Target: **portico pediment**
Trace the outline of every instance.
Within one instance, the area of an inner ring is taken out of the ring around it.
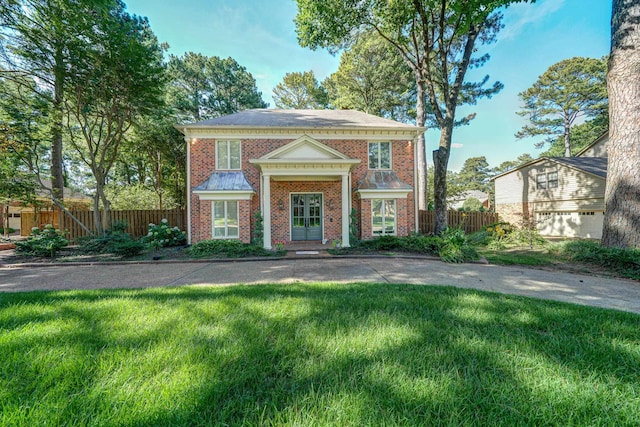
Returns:
[[[353,165],[360,163],[360,159],[353,159],[334,149],[325,145],[311,137],[305,135],[257,159],[251,159],[250,163],[254,164],[273,175],[329,175],[338,176],[349,171]]]
[[[304,134],[303,136],[261,157],[259,160],[323,160],[348,159],[348,157],[336,150],[331,148],[312,138]]]

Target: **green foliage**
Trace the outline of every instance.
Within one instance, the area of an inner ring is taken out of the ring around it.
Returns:
[[[477,260],[479,256],[476,249],[470,244],[467,237],[462,229],[458,228],[447,228],[442,234],[441,238],[442,240],[438,250],[438,254],[443,261],[451,263],[459,263]]]
[[[482,202],[478,199],[474,197],[471,197],[466,199],[463,203],[462,208],[463,211],[470,212],[484,211],[484,207]]]
[[[182,231],[176,226],[170,227],[166,219],[162,219],[161,223],[158,225],[151,223],[148,226],[148,234],[141,239],[142,243],[154,249],[158,249],[162,247],[180,246],[186,243],[186,233]]]
[[[284,251],[279,251],[275,252],[266,250],[261,246],[243,243],[238,240],[206,240],[193,244],[188,250],[189,255],[195,258],[220,257],[237,258],[256,256],[267,256],[282,255]]]
[[[264,230],[263,217],[260,211],[257,211],[254,215],[254,231],[252,241],[253,245],[258,246],[264,246]]]
[[[441,242],[439,237],[419,235],[420,234],[413,234],[404,237],[390,236],[387,235],[368,240],[363,240],[354,245],[352,250],[361,251],[393,251],[415,253],[429,255],[436,255]]]
[[[16,253],[17,253],[29,256],[46,257],[54,257],[58,251],[67,246],[69,242],[64,236],[64,233],[59,230],[54,229],[52,225],[48,224],[42,229],[34,227],[29,237],[25,240],[16,242]]]
[[[14,233],[16,230],[10,227],[7,228],[7,233],[10,234],[10,233]],[[0,234],[5,234],[5,229],[2,227],[0,227]]]
[[[114,221],[112,228],[103,235],[95,236],[90,236],[78,239],[78,249],[81,253],[94,254],[112,254],[124,257],[129,257],[139,255],[145,248],[145,244],[140,241],[134,240],[129,234],[124,231],[129,225],[123,221]]]
[[[553,143],[559,135],[566,135],[563,139],[563,155],[569,157],[573,152],[570,133],[566,134],[579,118],[591,118],[605,114],[608,105],[606,81],[607,65],[607,58],[596,59],[592,58],[575,57],[558,62],[553,65],[539,77],[532,87],[519,94],[524,104],[523,108],[518,114],[529,119],[531,125],[526,125],[515,135],[520,138],[542,135],[549,138],[535,145],[541,147],[548,143]]]
[[[111,203],[111,209],[116,210],[156,209],[159,209],[158,194],[153,189],[141,184],[133,184],[135,185],[109,186],[105,188],[105,194],[107,198]],[[163,209],[172,209],[178,207],[178,203],[169,195],[163,197]]]
[[[586,240],[576,240],[572,241],[563,242],[553,247],[552,251],[572,261],[588,263],[613,270],[625,277],[636,279],[640,279],[640,249],[632,249],[607,248],[594,241]]]
[[[168,71],[170,76],[169,93],[169,102],[175,109],[181,122],[191,122],[209,119],[251,108],[266,108],[267,104],[262,99],[262,94],[257,89],[256,81],[250,72],[231,58],[222,59],[216,56],[208,57],[198,53],[188,52],[181,57],[169,55]]]
[[[572,156],[576,154],[595,141],[607,131],[609,126],[609,118],[608,111],[605,110],[593,119],[577,125],[573,126],[570,130],[571,152]],[[544,156],[551,157],[561,157],[565,155],[564,137],[557,137],[550,145],[548,150],[540,153],[540,157]]]
[[[358,227],[359,223],[358,212],[356,208],[352,207],[350,214],[349,231],[350,245],[356,245],[359,241],[359,231]]]
[[[286,73],[281,82],[277,84],[273,90],[273,97],[276,108],[289,109],[322,109],[328,106],[326,89],[318,82],[312,70],[311,71]]]
[[[353,109],[400,121],[411,121],[415,120],[415,88],[415,80],[410,68],[398,53],[397,49],[375,32],[367,32],[359,37],[353,46],[342,53],[338,70],[327,78],[322,84],[328,89],[329,101],[333,108],[342,109]]]

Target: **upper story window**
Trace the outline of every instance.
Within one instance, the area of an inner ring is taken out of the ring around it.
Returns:
[[[369,142],[369,169],[391,169],[391,142]]]
[[[241,145],[240,141],[216,141],[216,170],[241,170]]]
[[[540,190],[545,189],[558,188],[558,172],[550,172],[548,173],[541,173],[536,176],[536,189]]]

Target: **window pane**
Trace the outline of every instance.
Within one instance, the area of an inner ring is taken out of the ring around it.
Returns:
[[[378,159],[378,151],[379,147],[378,143],[369,143],[369,168],[372,169],[377,169],[379,168]]]
[[[382,234],[383,228],[383,200],[372,200],[372,231],[374,235]]]
[[[379,168],[384,169],[391,169],[391,150],[389,142],[381,142],[380,145],[380,163]]]
[[[384,225],[384,234],[395,234],[396,230],[396,226],[395,201],[393,200],[385,200]]]
[[[239,141],[229,141],[229,156],[230,154],[229,163],[229,169],[241,169],[241,145]]]
[[[217,145],[217,149],[218,169],[228,169],[229,162],[228,151],[228,141],[218,141]]]
[[[236,202],[226,202],[227,204],[227,225],[229,226],[233,226],[237,227],[238,225],[238,203]]]

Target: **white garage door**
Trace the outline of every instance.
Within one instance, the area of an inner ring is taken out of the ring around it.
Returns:
[[[602,230],[604,214],[602,211],[589,211],[587,212],[542,212],[536,213],[536,220],[538,231],[542,236],[576,238],[583,238],[600,239],[602,235]]]

